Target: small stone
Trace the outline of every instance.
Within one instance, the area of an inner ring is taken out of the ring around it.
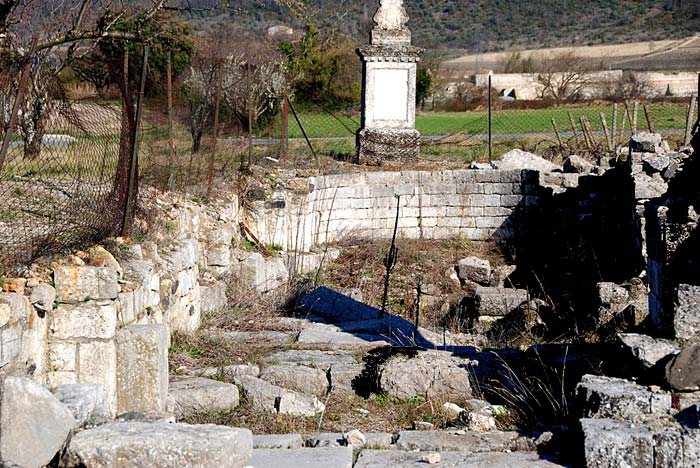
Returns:
[[[345,439],[348,445],[357,447],[361,447],[365,445],[366,441],[366,437],[360,430],[354,429],[349,432],[345,435]]]
[[[75,256],[71,256],[71,263],[76,266],[85,266],[85,262],[79,257],[74,255]]]
[[[565,173],[588,174],[592,172],[595,166],[591,163],[583,158],[577,155],[571,155],[564,161],[563,165],[563,169]]]
[[[434,425],[432,423],[421,421],[414,421],[413,424],[413,429],[419,431],[431,431],[434,429]]]
[[[460,279],[466,281],[470,281],[484,285],[488,285],[490,281],[491,271],[490,261],[472,256],[459,260],[457,267],[457,271]]]
[[[465,410],[465,409],[455,404],[450,402],[446,402],[442,407],[449,418],[455,419],[459,417]]]
[[[436,464],[440,462],[441,460],[441,455],[438,453],[429,453],[431,454],[424,455],[421,459],[422,462],[430,464]]]
[[[109,251],[100,246],[95,246],[89,250],[90,264],[93,266],[102,267],[106,267],[118,273],[121,279],[123,276],[123,269],[119,263]]]

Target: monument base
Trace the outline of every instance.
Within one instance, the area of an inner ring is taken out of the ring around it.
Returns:
[[[416,130],[412,129],[370,128],[366,128],[358,131],[358,163],[366,165],[372,165],[399,164],[409,161],[413,162],[420,155],[420,133]]]

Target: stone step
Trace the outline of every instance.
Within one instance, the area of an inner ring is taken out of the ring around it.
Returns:
[[[322,448],[282,449],[257,449],[253,450],[253,455],[247,466],[254,468],[342,468],[352,468],[353,464],[353,449],[349,447],[326,447]]]
[[[536,449],[533,440],[520,435],[516,432],[497,431],[477,432],[457,431],[453,432],[445,431],[400,431],[396,444],[398,449],[411,451],[415,450],[422,451],[458,451],[474,453],[489,452],[530,452]]]
[[[540,458],[536,453],[508,453],[494,452],[470,453],[445,451],[441,452],[426,452],[394,450],[363,450],[353,468],[420,468],[429,466],[423,458],[430,454],[439,454],[439,461],[434,466],[441,467],[480,468],[553,468],[563,466]]]
[[[169,403],[176,418],[180,419],[200,413],[215,412],[226,412],[235,409],[239,404],[240,400],[238,387],[233,384],[200,377],[184,377],[174,376],[170,378],[169,395]]]
[[[262,434],[253,436],[253,445],[254,449],[300,449],[303,445],[303,441],[300,434],[284,434],[280,435],[276,434]]]

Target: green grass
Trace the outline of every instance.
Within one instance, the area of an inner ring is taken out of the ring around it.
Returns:
[[[551,118],[555,119],[561,132],[571,131],[568,112],[572,113],[578,129],[580,126],[579,117],[586,117],[594,130],[602,130],[600,113],[605,112],[608,128],[612,129],[613,111],[611,104],[594,104],[590,105],[574,105],[528,110],[515,109],[494,110],[493,115],[493,134],[530,133],[553,133]],[[488,132],[488,112],[484,110],[461,112],[420,112],[416,118],[416,128],[424,135],[446,135],[458,133],[483,134]],[[353,137],[360,125],[359,115],[314,113],[309,112],[299,114],[308,138]],[[686,103],[661,102],[648,104],[652,121],[656,130],[682,129],[685,127]],[[303,133],[294,119],[289,120],[289,138],[303,138]],[[638,128],[647,128],[643,110],[639,107]],[[618,129],[625,109],[621,106],[618,115]],[[272,129],[267,132],[271,137],[280,134],[279,130]],[[625,122],[625,128],[629,129],[629,122]]]

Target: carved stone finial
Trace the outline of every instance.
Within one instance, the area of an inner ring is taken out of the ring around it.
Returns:
[[[403,0],[380,0],[380,5],[373,18],[376,25],[375,29],[378,29],[388,31],[398,31],[405,30],[409,18],[403,6]]]

